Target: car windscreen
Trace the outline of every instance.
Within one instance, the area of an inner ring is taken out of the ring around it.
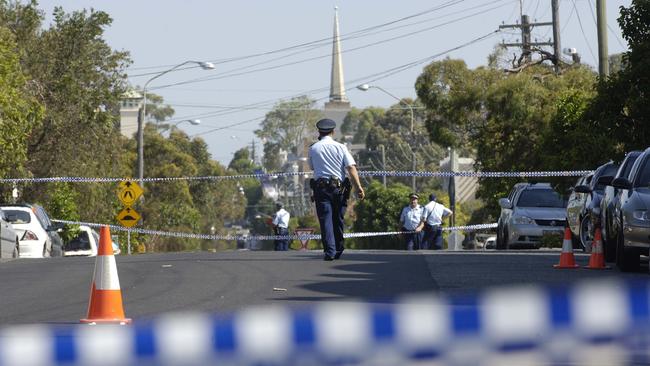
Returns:
[[[639,155],[630,155],[626,160],[621,173],[620,177],[623,177],[628,178],[630,174],[632,168],[635,162]]]
[[[634,187],[649,187],[650,185],[650,162],[649,164],[650,159],[646,159],[642,162],[642,166],[639,169],[638,173],[636,174],[636,178],[634,183]]]
[[[19,210],[3,209],[8,220],[9,221],[13,224],[27,224],[31,222],[31,216],[29,212]]]
[[[91,249],[89,237],[87,232],[81,231],[77,236],[67,243],[65,247],[67,251],[87,250]]]
[[[607,165],[598,175],[598,178],[606,176],[614,176],[618,170],[618,166],[613,164],[609,164],[611,165]],[[596,183],[596,188],[595,186],[594,190],[601,194],[604,193],[605,185],[601,183]]]
[[[520,195],[516,206],[521,207],[539,207],[562,208],[566,207],[566,202],[560,194],[551,189],[528,189],[523,191]]]

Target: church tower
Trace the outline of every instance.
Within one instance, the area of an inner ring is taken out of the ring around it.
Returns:
[[[340,128],[345,117],[351,108],[345,92],[345,87],[339,33],[338,7],[335,7],[334,30],[332,56],[331,79],[329,101],[324,104],[324,116],[333,120],[337,123],[336,135],[340,132]]]

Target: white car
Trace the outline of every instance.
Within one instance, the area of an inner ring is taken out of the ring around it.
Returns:
[[[18,235],[11,224],[7,220],[4,212],[0,210],[0,258],[17,258],[19,254],[19,240]]]
[[[8,221],[11,223],[19,238],[19,254],[20,258],[38,258],[62,256],[62,241],[57,232],[63,225],[51,221],[42,207],[38,205],[20,204],[14,205],[3,205],[2,210],[5,214]]]
[[[100,239],[99,234],[91,227],[84,225],[79,226],[80,231],[77,236],[65,244],[63,254],[65,257],[76,256],[92,256],[90,257],[97,256]],[[113,249],[114,255],[120,254],[120,249],[113,237],[111,241]]]

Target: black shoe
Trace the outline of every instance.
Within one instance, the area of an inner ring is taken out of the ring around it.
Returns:
[[[344,251],[337,251],[334,257],[334,259],[339,259],[341,256],[343,252]]]
[[[334,257],[332,257],[325,255],[323,259],[325,261],[333,261],[334,259]]]

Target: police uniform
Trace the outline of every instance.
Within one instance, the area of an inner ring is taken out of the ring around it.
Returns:
[[[419,249],[422,236],[422,232],[415,232],[421,221],[423,207],[418,204],[414,207],[410,204],[403,208],[400,217],[400,222],[402,225],[402,231],[410,232],[403,234],[406,244],[406,250],[415,250]],[[411,199],[419,199],[418,195],[414,193],[408,196]]]
[[[421,245],[421,249],[432,249],[437,250],[442,249],[443,244],[442,229],[442,220],[443,218],[452,214],[452,211],[436,201],[436,196],[432,193],[429,197],[430,201],[426,206],[425,204],[422,214],[421,219],[424,223],[424,236]]]
[[[345,180],[346,168],[356,164],[346,146],[333,140],[331,136],[322,134],[332,131],[336,126],[335,122],[329,119],[323,119],[317,122],[317,127],[321,134],[320,139],[309,148],[309,162],[314,173],[314,177],[311,183],[314,195],[314,200],[321,229],[321,238],[325,255],[323,259],[328,260],[338,259],[344,250],[344,217],[347,206],[348,193],[345,192],[345,184],[350,182]]]
[[[275,207],[279,210],[275,214],[272,223],[275,229],[275,235],[289,235],[288,228],[290,216],[289,212],[283,209],[281,203],[277,203]],[[275,242],[275,251],[287,251],[288,247],[289,239],[276,239]]]

